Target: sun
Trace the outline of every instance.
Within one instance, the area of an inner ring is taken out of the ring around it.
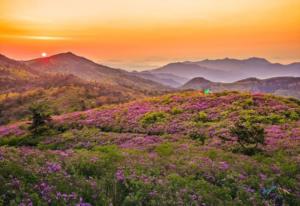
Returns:
[[[47,53],[46,52],[42,52],[41,55],[42,57],[46,57],[47,55]]]

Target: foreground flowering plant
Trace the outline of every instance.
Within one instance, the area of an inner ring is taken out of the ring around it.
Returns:
[[[40,136],[32,136],[28,130],[28,124],[20,123],[0,127],[0,205],[113,205],[300,205],[300,105],[296,100],[257,94],[224,93],[203,95],[193,92],[185,92],[118,105],[53,117],[51,131]],[[248,124],[259,124],[264,130],[264,142],[258,146],[257,151],[250,155],[242,152],[235,136],[230,133],[230,128],[242,118]]]

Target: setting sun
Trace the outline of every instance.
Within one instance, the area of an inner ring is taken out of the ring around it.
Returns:
[[[42,52],[41,55],[42,57],[46,57],[47,55],[47,53],[46,52]]]

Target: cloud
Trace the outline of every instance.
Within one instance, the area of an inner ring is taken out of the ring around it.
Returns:
[[[23,35],[0,35],[0,38],[18,39],[23,39],[34,40],[51,41],[67,40],[72,39],[68,37],[56,36],[39,36]]]

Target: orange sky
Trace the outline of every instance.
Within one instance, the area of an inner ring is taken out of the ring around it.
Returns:
[[[0,53],[16,59],[27,59],[39,57],[42,52],[53,54],[66,51],[71,51],[99,62],[129,69],[142,69],[154,67],[171,61],[190,60],[198,60],[206,58],[220,58],[227,57],[244,58],[252,56],[258,56],[267,58],[272,61],[286,63],[300,60],[300,0],[294,0],[158,0],[40,0],[0,0]]]

